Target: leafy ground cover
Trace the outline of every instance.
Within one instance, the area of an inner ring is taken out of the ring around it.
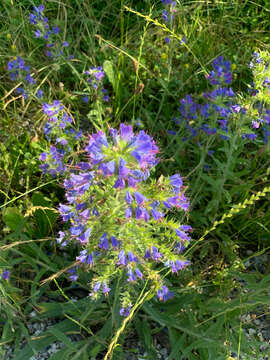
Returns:
[[[81,1],[77,0],[37,2],[4,0],[1,4],[1,83],[0,172],[1,224],[0,257],[1,357],[29,360],[57,340],[64,344],[50,359],[157,359],[160,344],[168,350],[168,359],[259,359],[268,345],[267,328],[249,338],[245,333],[253,321],[269,315],[269,220],[269,106],[270,58],[268,52],[270,3],[266,1],[146,1]],[[51,321],[50,326],[37,336],[28,327],[35,321]],[[13,356],[7,357],[6,344],[13,348]],[[78,217],[77,210],[92,211],[92,218],[84,212]],[[136,342],[144,348],[144,355],[140,354]],[[86,197],[91,201],[79,209]]]

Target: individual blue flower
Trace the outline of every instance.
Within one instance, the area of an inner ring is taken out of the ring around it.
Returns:
[[[133,194],[136,201],[138,205],[140,205],[149,200],[144,196],[138,192],[134,192]]]
[[[88,241],[91,234],[92,229],[90,228],[87,229],[87,230],[78,237],[78,241],[79,240],[81,244],[86,244]]]
[[[190,231],[188,232],[192,231],[192,227],[189,225],[182,225],[181,224],[180,229],[184,231]]]
[[[82,97],[82,101],[85,103],[88,103],[89,101],[89,97],[85,95]]]
[[[55,26],[52,26],[52,30],[55,34],[59,34],[60,32],[60,28],[57,26],[53,27]]]
[[[115,161],[112,160],[112,161],[105,163],[101,163],[101,166],[100,164],[99,168],[103,173],[103,175],[108,176],[110,176],[114,174],[115,170]]]
[[[109,240],[107,234],[108,233],[105,233],[101,236],[100,241],[98,245],[99,247],[105,250],[109,250]]]
[[[151,210],[151,213],[154,220],[159,220],[164,217],[164,214],[160,212],[154,208],[154,209]]]
[[[157,296],[160,301],[164,301],[165,302],[172,297],[173,297],[173,292],[170,292],[168,288],[167,287],[163,285],[160,289],[157,290]]]
[[[130,172],[130,170],[124,165],[126,165],[126,161],[124,161],[121,157],[119,160],[119,176],[120,178],[124,178],[125,179],[128,175]]]
[[[130,263],[133,262],[139,262],[139,260],[137,256],[135,255],[130,251],[128,253],[128,259]]]
[[[40,89],[39,89],[36,94],[36,95],[38,98],[42,98],[43,96],[43,91]]]
[[[125,196],[125,200],[130,206],[132,204],[133,198],[129,191],[127,191]]]
[[[127,272],[128,276],[127,281],[130,282],[135,282],[137,280],[135,275],[133,271],[130,269],[129,268]]]
[[[69,229],[70,233],[75,236],[79,236],[84,230],[85,229],[83,225],[80,224],[76,226],[71,226]]]
[[[162,255],[158,250],[156,246],[152,246],[152,254],[151,254],[153,259],[156,261],[158,261],[162,256]]]
[[[114,188],[118,188],[123,189],[125,187],[125,183],[124,179],[119,177],[116,181],[114,185]]]
[[[133,208],[129,207],[125,210],[125,217],[128,219],[132,217],[132,209]]]
[[[42,161],[45,161],[47,158],[48,154],[46,152],[42,152],[40,155],[39,159]]]
[[[178,237],[182,240],[190,240],[190,236],[188,234],[181,230],[177,229],[175,229],[175,232]]]
[[[127,141],[130,141],[133,137],[133,133],[132,126],[126,125],[122,123],[121,125],[120,123],[120,134],[123,139]]]
[[[10,276],[10,271],[6,270],[3,270],[2,273],[1,278],[2,276],[2,280],[8,281]]]
[[[125,254],[124,250],[121,250],[119,253],[118,257],[118,261],[117,263],[118,265],[122,265],[126,266],[127,264],[127,258]]]
[[[170,176],[170,182],[174,189],[174,192],[179,192],[181,187],[183,186],[183,182],[181,176],[178,174],[174,174],[176,175]]]
[[[112,247],[118,247],[119,245],[119,241],[115,238],[117,237],[111,236],[111,241]]]
[[[97,281],[93,287],[93,290],[95,293],[99,291],[97,290],[99,290],[101,286],[101,282],[99,280],[98,283]]]
[[[141,269],[135,268],[135,272],[138,278],[141,279],[143,278],[143,275],[141,271],[139,270]]]
[[[125,316],[125,317],[129,316],[131,308],[131,306],[129,306],[125,308],[123,306],[120,310],[120,314],[121,316]]]
[[[62,217],[63,221],[67,222],[68,221],[72,218],[73,218],[74,214],[73,210],[72,212],[72,207],[68,205],[66,205],[60,204],[59,207],[59,211]]]
[[[67,270],[68,273],[70,274],[69,279],[72,281],[76,281],[78,279],[78,275],[76,271],[78,269],[75,267],[72,268]]]
[[[109,293],[111,289],[111,288],[108,287],[106,282],[103,282],[102,290],[104,295],[107,296]]]

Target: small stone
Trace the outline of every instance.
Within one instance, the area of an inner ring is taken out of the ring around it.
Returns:
[[[268,350],[266,349],[270,346],[266,343],[262,344],[259,348],[259,349],[262,353],[263,352],[266,350]]]
[[[267,331],[268,330],[264,330],[263,329],[262,334],[264,338],[264,340],[269,342],[270,340],[270,331],[269,330]]]
[[[164,348],[160,350],[160,352],[163,356],[167,356],[168,353],[166,348]]]

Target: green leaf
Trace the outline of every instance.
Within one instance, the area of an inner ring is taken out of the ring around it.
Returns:
[[[49,231],[52,230],[52,227],[56,220],[58,216],[58,214],[54,211],[53,207],[52,210],[48,209],[38,209],[33,212],[33,214],[36,226],[35,225],[34,235],[37,237],[43,237],[47,236]],[[35,192],[31,198],[33,206],[39,206],[48,208],[52,207],[52,200],[46,197],[40,192]]]
[[[146,319],[141,320],[137,318],[135,321],[135,325],[137,333],[140,339],[144,345],[146,352],[147,350],[148,355],[151,355],[151,359],[153,359],[153,360],[157,358],[157,355],[154,349],[151,334],[151,329]]]
[[[3,217],[4,223],[8,226],[10,230],[15,231],[19,228],[23,226],[25,218],[20,214],[20,211],[15,207],[9,207],[4,210],[3,211]]]
[[[73,345],[68,337],[61,331],[60,331],[56,328],[52,327],[49,331],[51,333],[60,341],[62,342],[68,347],[72,349],[73,349]]]
[[[187,337],[186,334],[180,334],[177,330],[170,327],[168,329],[168,333],[170,341],[171,350],[170,355],[168,358],[168,360],[173,360],[179,358],[180,352],[182,353],[182,349],[185,348],[186,338]]]
[[[116,85],[116,83],[114,70],[113,63],[111,61],[107,60],[105,60],[103,64],[103,68],[107,76],[109,81],[112,85],[115,91]]]

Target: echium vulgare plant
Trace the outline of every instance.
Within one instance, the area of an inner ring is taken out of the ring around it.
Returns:
[[[153,138],[144,131],[134,133],[132,127],[121,123],[119,132],[111,127],[108,135],[100,131],[89,136],[89,140],[85,148],[85,160],[77,165],[73,163],[69,171],[65,171],[64,187],[67,203],[59,205],[59,210],[63,220],[68,223],[66,230],[60,231],[57,241],[61,247],[65,246],[70,242],[77,242],[79,249],[76,266],[69,270],[71,280],[77,280],[81,267],[86,271],[93,271],[94,276],[91,285],[90,296],[95,300],[103,294],[108,295],[112,281],[118,277],[122,294],[120,314],[124,316],[128,315],[132,305],[132,295],[136,288],[147,282],[146,286],[150,286],[156,291],[158,299],[162,301],[168,300],[173,294],[166,285],[161,273],[163,268],[168,272],[176,273],[186,267],[190,262],[183,257],[183,252],[191,240],[190,235],[191,227],[187,225],[181,225],[166,217],[171,208],[177,208],[187,212],[189,208],[189,201],[185,194],[186,188],[179,173],[166,178],[162,176],[157,180],[150,178],[150,173],[159,160],[157,156],[159,150]]]
[[[67,170],[67,165],[70,159],[70,153],[73,151],[82,135],[82,132],[74,129],[72,125],[72,118],[65,110],[61,102],[56,100],[51,104],[43,103],[43,112],[47,119],[43,129],[46,139],[51,143],[49,151],[42,152],[40,155],[40,160],[44,163],[39,166],[44,173],[48,173],[53,177],[64,174]]]
[[[30,94],[31,97],[35,96],[38,98],[43,98],[43,91],[35,87],[36,82],[31,73],[30,66],[26,65],[24,60],[21,56],[17,56],[9,61],[7,67],[11,80],[19,82],[23,85],[15,88],[17,93],[22,95],[24,99],[27,99]]]
[[[179,109],[181,114],[180,118],[174,118],[176,124],[181,125],[187,129],[187,135],[181,140],[186,141],[193,138],[201,141],[204,134],[208,137],[217,135],[222,140],[228,140],[233,136],[237,135],[246,142],[258,140],[262,137],[263,141],[267,142],[270,135],[270,118],[269,99],[270,79],[269,54],[265,52],[255,52],[252,60],[250,66],[253,72],[254,82],[249,89],[249,94],[241,95],[234,92],[230,86],[232,82],[233,75],[230,61],[226,60],[221,56],[214,60],[212,64],[213,70],[207,75],[207,79],[214,90],[203,93],[198,103],[190,94],[180,100],[180,105]],[[175,135],[177,133],[173,130],[169,130],[169,134]]]
[[[83,102],[88,103],[89,99],[89,95],[94,100],[97,102],[100,101],[108,102],[109,100],[109,96],[107,91],[104,87],[103,84],[103,80],[105,76],[105,72],[101,66],[97,66],[99,67],[92,67],[86,71],[85,72],[84,74],[87,75],[87,82],[92,86],[89,88],[87,93],[85,92],[83,97],[82,98]]]
[[[270,54],[266,51],[257,51],[259,52],[254,52],[252,61],[250,63],[250,67],[252,71],[254,80],[250,87],[250,97],[246,98],[247,115],[251,124],[253,128],[255,138],[262,136],[264,142],[267,143],[270,135],[270,100],[269,96],[270,86]]]
[[[43,4],[38,5],[40,6],[33,6],[33,13],[31,13],[29,17],[29,21],[35,28],[34,34],[35,38],[43,39],[46,43],[46,56],[52,59],[56,59],[61,57],[65,55],[65,50],[69,45],[68,41],[63,41],[60,37],[61,29],[57,26],[50,26],[47,18],[44,13],[45,8]]]

